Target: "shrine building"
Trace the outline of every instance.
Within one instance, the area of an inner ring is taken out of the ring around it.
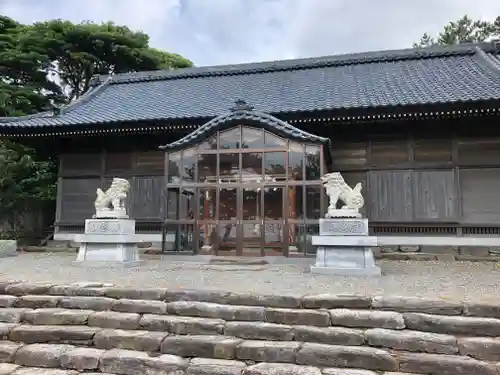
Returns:
[[[219,254],[306,256],[315,251],[308,243],[310,235],[318,233],[318,220],[324,216],[328,203],[320,178],[325,173],[339,171],[351,187],[361,181],[365,200],[364,212],[374,235],[423,236],[500,236],[500,43],[488,43],[375,52],[292,60],[123,74],[94,78],[90,91],[76,101],[55,111],[20,117],[0,119],[0,135],[52,152],[59,158],[58,189],[53,237],[57,240],[71,240],[84,229],[84,219],[93,217],[96,188],[108,189],[112,177],[127,178],[131,184],[127,208],[142,241],[163,243],[165,251]]]

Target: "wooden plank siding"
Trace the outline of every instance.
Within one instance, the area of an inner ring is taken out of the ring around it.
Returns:
[[[130,216],[139,221],[160,221],[163,217],[163,204],[162,200],[164,177],[164,153],[156,150],[146,151],[108,152],[104,150],[99,153],[76,154],[67,153],[61,154],[61,164],[59,173],[61,194],[60,205],[58,209],[58,221],[66,225],[81,224],[85,218],[90,218],[94,212],[94,202],[97,188],[108,189],[113,177],[122,177],[128,179],[131,184],[131,190],[127,204]]]
[[[359,181],[363,182],[366,205],[366,214],[373,224],[382,223],[425,225],[486,226],[500,227],[500,201],[498,197],[500,190],[500,134],[483,135],[458,134],[451,132],[447,135],[433,135],[431,131],[427,137],[406,133],[380,136],[364,134],[361,140],[358,134],[356,141],[352,142],[346,135],[333,141],[332,163],[329,170],[342,172],[350,186]]]

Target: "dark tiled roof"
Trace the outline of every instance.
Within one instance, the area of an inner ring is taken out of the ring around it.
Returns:
[[[295,139],[303,142],[324,143],[329,142],[329,138],[320,137],[297,128],[275,117],[268,114],[252,110],[252,108],[245,108],[246,103],[237,101],[237,106],[229,113],[221,115],[213,119],[186,136],[176,141],[162,147],[162,149],[178,149],[201,142],[203,140],[207,139],[207,136],[224,126],[228,127],[235,123],[241,123],[241,120],[245,120],[245,123],[257,123],[265,127],[272,132],[283,136],[288,139]],[[238,108],[239,103],[242,107]]]
[[[258,111],[273,114],[320,110],[386,107],[412,105],[469,102],[500,99],[500,52],[490,43],[375,52],[315,58],[224,66],[192,68],[172,71],[158,71],[116,75],[109,79],[101,77],[100,83],[78,101],[63,108],[60,114],[44,113],[26,117],[0,119],[0,125],[25,127],[116,123],[146,120],[162,120],[186,118],[215,117],[226,112],[236,99],[242,99],[254,106]]]

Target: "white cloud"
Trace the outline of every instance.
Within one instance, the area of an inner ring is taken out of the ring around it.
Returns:
[[[66,19],[76,22],[84,20],[103,21],[112,20],[118,24],[125,24],[134,29],[142,30],[149,34],[153,46],[183,55],[200,65],[224,64],[365,51],[409,47],[425,32],[437,33],[445,23],[467,14],[474,18],[493,19],[500,14],[500,5],[497,0],[422,0],[418,2],[395,0],[359,0],[355,1],[341,0],[108,0],[0,0],[0,12],[24,23],[56,18]]]

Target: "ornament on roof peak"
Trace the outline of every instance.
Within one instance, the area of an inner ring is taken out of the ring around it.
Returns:
[[[239,99],[235,101],[235,105],[229,109],[233,112],[240,111],[251,111],[255,108],[254,107],[247,104],[244,100]]]
[[[60,115],[61,113],[61,108],[57,106],[54,105],[52,108],[52,112],[54,117],[56,117]]]

